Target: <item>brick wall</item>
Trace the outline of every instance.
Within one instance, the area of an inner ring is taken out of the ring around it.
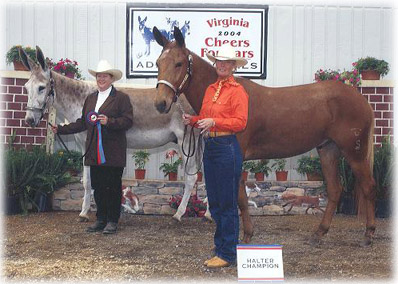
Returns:
[[[14,144],[17,148],[24,147],[28,148],[32,145],[38,145],[45,144],[47,129],[47,124],[45,120],[41,121],[39,125],[34,129],[26,126],[24,121],[25,115],[25,109],[28,101],[27,92],[23,85],[29,80],[25,78],[17,78],[20,77],[27,77],[24,73],[31,74],[27,72],[11,72],[14,73],[23,73],[13,77],[1,77],[0,110],[0,144],[7,144],[13,132],[15,132],[15,137]]]
[[[367,99],[372,107],[374,111],[375,119],[375,138],[374,142],[377,144],[381,144],[383,136],[389,135],[393,134],[393,87],[360,87],[359,90]]]
[[[47,123],[44,119],[34,130],[26,126],[24,121],[26,104],[28,99],[26,90],[23,86],[27,81],[31,72],[17,71],[0,71],[1,78],[0,95],[0,144],[6,144],[13,131],[15,131],[16,137],[14,144],[17,147],[28,147],[32,145],[45,144]],[[367,98],[375,112],[375,143],[381,143],[382,137],[389,134],[393,134],[393,86],[392,82],[384,81],[362,81],[362,86],[357,89]]]

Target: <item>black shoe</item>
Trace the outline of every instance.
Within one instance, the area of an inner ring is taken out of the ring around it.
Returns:
[[[98,219],[94,224],[88,227],[87,227],[86,231],[89,232],[96,232],[101,231],[106,227],[106,223],[102,221],[98,221]]]
[[[116,233],[117,229],[117,223],[113,222],[108,222],[106,225],[106,226],[103,231],[103,234],[112,234]]]

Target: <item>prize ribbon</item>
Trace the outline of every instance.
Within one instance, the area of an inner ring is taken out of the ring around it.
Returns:
[[[98,138],[97,141],[97,164],[100,165],[105,163],[106,162],[103,148],[102,143],[101,125],[99,120],[98,117],[99,114],[93,111],[92,111],[87,114],[87,121],[92,125],[96,125],[97,127]]]

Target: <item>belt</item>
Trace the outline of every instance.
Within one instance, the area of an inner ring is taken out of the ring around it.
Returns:
[[[215,131],[217,132],[209,132],[209,137],[217,137],[222,136],[233,135],[236,133],[230,132],[221,132]]]

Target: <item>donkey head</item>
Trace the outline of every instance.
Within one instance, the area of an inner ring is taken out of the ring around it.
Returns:
[[[28,101],[26,110],[25,123],[32,127],[38,126],[46,107],[46,103],[51,89],[50,76],[50,71],[46,63],[42,50],[36,45],[36,57],[39,63],[37,64],[27,55],[23,49],[18,50],[23,63],[31,72],[30,80],[24,85],[28,93]]]
[[[186,48],[184,38],[179,28],[174,26],[174,35],[175,41],[170,41],[154,26],[153,32],[156,42],[164,48],[156,63],[158,68],[158,76],[157,95],[155,99],[155,106],[160,113],[168,113],[173,103],[181,90],[180,86],[183,90],[184,81],[190,63],[188,57],[190,52]]]

